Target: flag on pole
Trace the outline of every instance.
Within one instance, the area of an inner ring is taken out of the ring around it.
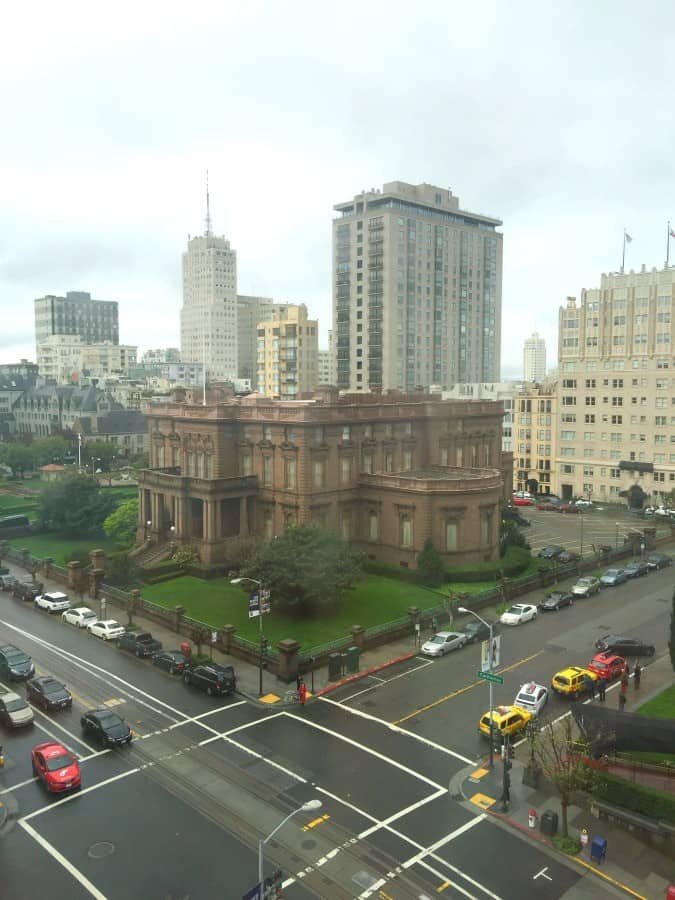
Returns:
[[[633,240],[631,236],[626,232],[624,232],[626,242],[630,243]]]
[[[675,231],[674,231],[671,229],[669,233],[670,235],[670,237],[675,238]]]

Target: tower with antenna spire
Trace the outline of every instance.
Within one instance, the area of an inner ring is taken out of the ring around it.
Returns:
[[[181,310],[181,359],[204,363],[208,381],[230,380],[237,377],[238,342],[237,321],[237,265],[236,252],[225,237],[214,235],[212,228],[208,169],[206,175],[206,210],[204,235],[188,238],[187,251],[183,253],[182,269],[183,277],[183,304]]]

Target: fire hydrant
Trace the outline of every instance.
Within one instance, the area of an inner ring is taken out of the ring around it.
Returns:
[[[531,829],[535,829],[536,825],[537,814],[536,810],[531,808],[528,812],[528,824]]]

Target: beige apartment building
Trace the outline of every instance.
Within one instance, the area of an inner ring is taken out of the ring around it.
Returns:
[[[542,384],[525,383],[514,398],[512,431],[513,437],[514,490],[530,490],[544,494],[558,493],[556,463],[557,441],[557,388],[555,382],[546,382]]]
[[[308,319],[306,305],[282,304],[273,306],[271,318],[258,324],[257,333],[257,390],[266,396],[284,400],[297,399],[300,394],[314,390],[317,384],[318,362],[318,321]]]
[[[340,216],[333,221],[333,327],[335,336],[338,388],[351,391],[412,390],[438,385],[440,389],[448,389],[458,382],[493,382],[499,379],[500,363],[502,282],[502,234],[496,230],[502,224],[501,220],[463,210],[450,190],[427,184],[413,185],[398,181],[385,184],[382,189],[366,191],[334,207]]]
[[[558,395],[559,443],[556,459],[562,497],[587,496],[600,501],[621,501],[621,494],[637,483],[652,501],[658,501],[675,487],[675,358],[673,338],[673,308],[675,292],[675,268],[647,271],[643,265],[641,272],[602,275],[599,289],[582,290],[580,303],[572,296],[559,311],[559,368]]]
[[[237,295],[237,302],[238,362],[237,369],[238,379],[249,379],[255,386],[257,375],[257,332],[259,323],[268,320],[272,317],[272,310],[274,305],[273,298],[244,295]]]

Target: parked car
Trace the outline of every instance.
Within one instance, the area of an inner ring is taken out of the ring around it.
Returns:
[[[599,579],[593,576],[585,576],[578,579],[571,589],[572,596],[589,597],[595,593],[599,592],[601,587],[601,583]]]
[[[580,559],[580,554],[574,551],[565,549],[556,558],[557,562],[562,563],[562,564],[567,563],[574,562]]]
[[[167,671],[171,674],[182,673],[188,664],[188,659],[182,652],[174,650],[169,651],[163,650],[152,656],[152,664]]]
[[[590,681],[598,682],[598,675],[589,669],[575,666],[570,666],[556,673],[552,678],[551,685],[553,689],[556,693],[576,699],[581,697],[588,693]]]
[[[182,677],[185,685],[193,685],[203,690],[210,696],[216,695],[220,696],[232,694],[236,688],[236,677],[232,666],[225,666],[214,663],[186,668]]]
[[[539,604],[539,609],[542,611],[558,611],[563,607],[572,605],[573,597],[571,593],[564,591],[553,591],[544,598]]]
[[[107,641],[115,639],[125,633],[125,628],[114,620],[97,620],[87,626],[87,631],[92,635]]]
[[[634,560],[624,566],[624,571],[628,578],[641,577],[649,573],[649,567],[646,561]]]
[[[424,655],[434,657],[442,656],[451,651],[462,647],[466,644],[467,640],[465,635],[458,632],[450,631],[440,631],[422,645],[421,651]]]
[[[10,574],[6,574],[1,576],[0,577],[0,589],[4,591],[12,591],[14,586],[14,585],[18,583],[18,579],[14,575]]]
[[[6,644],[0,646],[0,679],[9,680],[25,680],[31,677],[35,673],[35,668],[31,658],[20,649],[12,645]]]
[[[586,667],[597,674],[599,678],[606,681],[610,681],[620,677],[626,667],[626,660],[622,657],[615,654],[610,651],[604,651],[595,655]]]
[[[514,498],[536,500],[535,496],[529,491],[518,490],[512,492],[512,499]]]
[[[472,620],[462,627],[461,632],[466,637],[466,643],[473,643],[479,640],[486,640],[489,638],[490,634],[488,626],[476,620]]]
[[[530,604],[514,604],[500,616],[500,623],[507,625],[518,625],[528,621],[536,619],[537,613],[537,607]]]
[[[35,584],[32,582],[18,582],[17,580],[12,589],[13,596],[21,600],[34,601],[37,596],[42,593],[42,583]]]
[[[90,625],[98,621],[98,617],[92,610],[87,607],[72,608],[62,613],[62,622],[73,625],[79,628],[86,628]]]
[[[34,716],[33,711],[23,698],[12,691],[10,691],[0,694],[0,720],[4,724],[11,727],[20,727],[32,724],[34,720]]]
[[[625,657],[636,657],[643,656],[652,657],[655,653],[655,646],[639,639],[613,634],[607,634],[595,641],[595,648],[601,651],[607,651]]]
[[[57,742],[50,741],[36,745],[31,752],[32,768],[34,775],[39,778],[48,791],[56,793],[79,789],[81,785],[81,774],[77,758],[61,744]]]
[[[492,712],[493,736],[499,740],[503,740],[506,735],[512,736],[522,732],[532,717],[530,712],[517,706],[496,706]],[[479,724],[479,732],[486,737],[490,738],[490,710],[481,717]]]
[[[579,507],[585,508],[589,508],[593,506],[593,502],[589,499],[585,498],[579,498],[574,501],[575,505]]]
[[[161,650],[162,646],[161,642],[153,638],[151,632],[140,632],[124,631],[116,640],[117,647],[134,653],[137,657],[142,658],[150,657],[155,653]]]
[[[666,554],[656,553],[652,553],[647,556],[646,560],[647,564],[650,569],[660,569],[672,565],[672,558]]]
[[[100,743],[107,746],[117,746],[130,743],[132,739],[131,729],[121,717],[106,708],[88,710],[81,716],[81,726],[84,732],[95,739]]]
[[[580,507],[572,503],[563,503],[558,506],[558,512],[565,514],[579,514],[581,510],[580,511]]]
[[[606,570],[600,578],[601,585],[606,586],[616,586],[626,581],[628,577],[624,570],[619,568],[611,568]]]
[[[51,676],[37,676],[27,681],[26,686],[28,699],[33,703],[46,711],[50,709],[54,710],[72,707],[72,696],[62,683]]]
[[[549,559],[556,559],[559,554],[563,552],[565,548],[561,546],[557,545],[550,545],[541,549],[537,554],[538,558]]]
[[[514,496],[512,498],[512,502],[514,506],[532,506],[535,502],[533,498],[521,496],[522,497]]]
[[[65,593],[59,592],[51,592],[37,595],[34,600],[34,604],[36,608],[44,609],[51,613],[62,612],[70,608],[70,602],[68,597]]]
[[[513,705],[528,712],[533,716],[538,716],[548,700],[549,692],[545,686],[533,682],[522,684],[513,702]]]
[[[558,511],[558,505],[553,503],[549,500],[539,500],[536,505],[536,509],[542,511]]]

